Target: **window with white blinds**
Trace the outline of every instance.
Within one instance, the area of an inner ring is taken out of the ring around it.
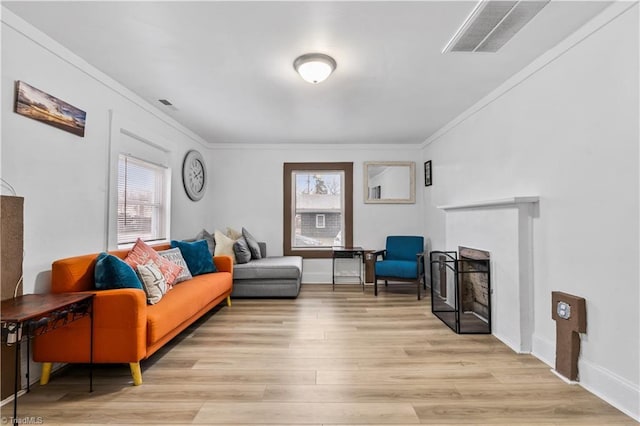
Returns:
[[[168,180],[165,168],[133,157],[120,154],[118,164],[118,196],[117,219],[117,244],[125,244],[135,242],[138,237],[147,242],[168,239],[167,230],[169,207],[167,203],[167,190]]]

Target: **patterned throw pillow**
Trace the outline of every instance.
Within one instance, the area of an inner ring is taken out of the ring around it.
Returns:
[[[235,241],[224,234],[221,231],[217,230],[214,232],[215,244],[216,242],[215,251],[215,256],[226,255],[232,257],[234,265],[237,263],[235,256],[235,253],[233,248]]]
[[[153,261],[160,270],[164,277],[169,288],[174,284],[178,275],[180,274],[182,267],[173,263],[168,260],[163,258],[151,247],[139,238],[138,238],[134,246],[125,258],[124,261],[135,269],[139,265],[144,265],[150,261]]]
[[[137,270],[144,287],[145,292],[147,295],[147,303],[152,305],[158,303],[166,292],[167,288],[166,282],[164,277],[159,269],[153,261],[150,261],[143,265],[138,265]]]
[[[95,288],[101,290],[125,288],[130,288],[143,289],[143,286],[135,272],[129,265],[119,258],[104,252],[98,255],[95,266],[94,273],[94,278]]]
[[[179,248],[172,248],[164,251],[159,251],[158,254],[162,257],[182,267],[182,271],[176,278],[174,285],[187,280],[193,278],[191,273],[185,261]]]

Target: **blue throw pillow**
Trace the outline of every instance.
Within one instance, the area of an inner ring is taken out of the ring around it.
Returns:
[[[171,248],[179,248],[186,263],[192,275],[195,276],[207,273],[217,272],[211,253],[209,251],[207,243],[205,240],[201,240],[193,242],[171,240]]]
[[[94,280],[96,289],[100,290],[126,288],[134,288],[143,290],[142,284],[135,271],[126,263],[118,257],[103,252],[98,255],[94,271]]]

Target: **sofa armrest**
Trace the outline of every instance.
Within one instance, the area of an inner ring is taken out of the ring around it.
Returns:
[[[127,363],[136,362],[146,357],[146,296],[144,291],[137,289],[123,289],[105,290],[94,292],[95,296],[93,301],[94,337],[93,345],[94,349],[93,362]],[[86,317],[34,338],[34,360],[41,362],[68,362],[85,363],[89,362],[90,332],[90,318]]]
[[[214,260],[215,265],[218,272],[226,272],[233,273],[233,259],[229,256],[222,255],[220,256],[214,256],[213,260]]]

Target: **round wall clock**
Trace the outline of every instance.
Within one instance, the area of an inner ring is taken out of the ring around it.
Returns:
[[[204,195],[206,187],[206,170],[205,163],[201,154],[195,150],[189,150],[184,159],[182,171],[182,177],[185,190],[189,198],[194,201],[199,201]]]

